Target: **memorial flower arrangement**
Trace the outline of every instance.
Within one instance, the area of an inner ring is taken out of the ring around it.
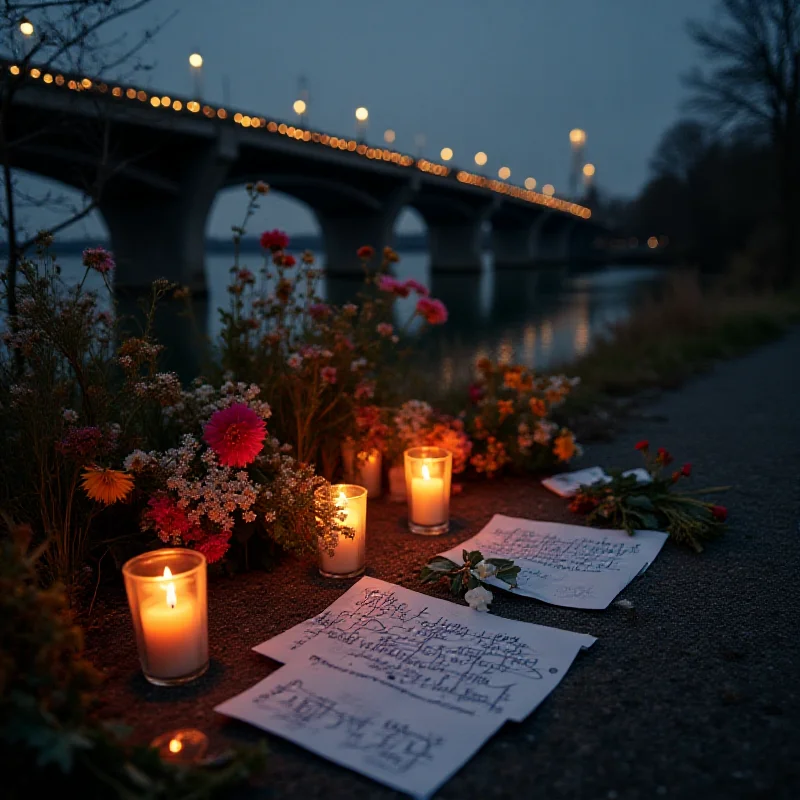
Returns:
[[[470,462],[475,471],[491,478],[509,466],[531,470],[540,469],[570,462],[582,452],[572,431],[552,420],[552,412],[562,405],[579,380],[562,375],[548,376],[537,376],[522,366],[493,363],[484,357],[477,363],[478,379],[469,389],[471,407],[466,416],[466,429],[473,443],[473,451]]]
[[[323,474],[331,478],[338,463],[343,436],[361,437],[365,433],[363,408],[385,401],[396,391],[392,377],[404,347],[426,327],[444,323],[448,312],[441,302],[429,297],[426,287],[414,280],[400,281],[389,275],[390,266],[398,261],[398,255],[388,246],[379,256],[371,246],[361,247],[356,255],[364,272],[365,290],[353,302],[337,305],[325,301],[319,291],[320,272],[311,253],[305,251],[298,259],[287,251],[290,238],[280,231],[269,231],[260,236],[265,259],[257,274],[239,264],[238,244],[261,196],[269,190],[264,183],[248,187],[248,203],[243,224],[233,230],[237,247],[230,288],[230,308],[221,312],[223,327],[220,339],[220,366],[241,379],[259,384],[275,409],[277,435],[292,445],[299,461],[318,464]],[[398,298],[411,296],[418,298],[411,318],[401,327],[393,323],[393,307]],[[376,437],[373,429],[366,436]]]
[[[727,509],[723,506],[699,499],[698,495],[724,491],[729,487],[714,487],[687,491],[679,488],[692,474],[692,465],[687,463],[679,468],[671,468],[674,458],[665,448],[659,448],[653,453],[647,440],[642,440],[634,447],[643,455],[646,468],[651,480],[647,482],[638,481],[635,475],[623,475],[621,470],[609,470],[611,478],[609,482],[583,486],[571,500],[569,506],[572,511],[585,517],[589,524],[625,529],[632,536],[636,529],[663,530],[679,543],[688,545],[697,552],[703,551],[702,542],[718,535],[723,531],[727,518]]]
[[[287,552],[302,556],[315,555],[320,545],[333,549],[339,534],[353,535],[339,524],[334,506],[323,508],[313,495],[326,481],[315,473],[313,466],[297,461],[290,453],[291,445],[282,444],[267,430],[272,411],[268,403],[260,399],[260,387],[227,381],[218,389],[199,380],[189,390],[183,391],[175,403],[163,408],[179,440],[177,446],[161,451],[133,450],[125,460],[125,468],[136,477],[137,488],[148,498],[141,516],[141,530],[154,532],[160,541],[169,546],[186,546],[203,552],[210,564],[222,559],[234,543],[246,550],[253,537],[274,543]]]
[[[447,580],[452,596],[463,597],[471,607],[478,611],[486,612],[494,597],[484,583],[489,579],[499,580],[511,588],[516,587],[520,567],[514,565],[513,560],[498,558],[484,558],[480,551],[471,551],[463,550],[462,557],[464,563],[460,565],[443,556],[436,556],[421,569],[420,578],[421,583],[435,583],[441,580]]]

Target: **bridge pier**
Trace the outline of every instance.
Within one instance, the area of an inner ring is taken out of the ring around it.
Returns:
[[[551,265],[559,266],[568,263],[570,252],[570,236],[576,221],[553,214],[545,214],[541,220],[532,240],[533,256],[536,262],[542,266]]]
[[[515,216],[498,216],[493,220],[492,237],[492,247],[496,269],[514,269],[533,267],[536,259],[536,244],[539,240],[543,228],[547,223],[550,215],[548,211],[540,211],[534,219]]]
[[[325,270],[328,275],[341,276],[352,276],[363,275],[361,263],[357,256],[357,252],[360,247],[366,245],[372,246],[376,252],[376,259],[380,259],[383,248],[391,245],[394,225],[397,214],[389,208],[371,213],[359,212],[353,215],[349,213],[339,215],[334,212],[315,212],[323,232],[325,256]]]
[[[207,294],[205,267],[205,240],[207,216],[218,190],[223,186],[229,165],[236,157],[236,146],[222,134],[211,146],[206,146],[187,162],[180,180],[174,184],[156,186],[139,183],[112,182],[100,202],[100,210],[109,230],[117,267],[114,282],[116,291],[133,295],[148,291],[153,280],[163,278],[188,286],[195,295],[202,296]]]

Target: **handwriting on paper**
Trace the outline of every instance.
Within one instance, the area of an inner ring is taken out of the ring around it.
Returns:
[[[301,654],[328,669],[386,687],[399,695],[467,716],[487,714],[523,719],[560,680],[581,647],[591,645],[593,637],[479,614],[470,609],[366,577],[322,613],[255,648],[257,652],[288,663]]]
[[[463,549],[480,551],[487,557],[500,557],[512,559],[521,568],[514,593],[539,599],[549,603],[571,607],[594,609],[606,608],[619,592],[654,560],[668,535],[654,531],[637,531],[633,538],[623,531],[591,529],[587,527],[527,520],[496,515],[477,535],[441,555],[456,560]],[[489,583],[505,589],[505,585],[490,578]]]

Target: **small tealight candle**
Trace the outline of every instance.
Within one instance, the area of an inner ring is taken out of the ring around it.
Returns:
[[[438,535],[447,532],[449,528],[449,508],[452,468],[452,453],[442,448],[434,447],[417,447],[405,451],[404,455],[406,486],[408,505],[408,523],[410,532],[425,535]]]
[[[209,664],[207,625],[206,560],[202,553],[187,549],[165,548],[133,558],[122,567],[142,669],[147,679],[157,685],[178,685],[192,680],[205,672]]]
[[[368,498],[373,499],[380,497],[382,490],[382,453],[377,449],[373,449],[356,453],[355,444],[351,438],[342,443],[342,452],[344,479],[346,483],[361,485],[366,489]]]
[[[342,524],[354,531],[354,536],[350,537],[340,533],[332,555],[321,541],[319,553],[320,562],[319,569],[322,576],[336,578],[351,578],[362,574],[365,569],[365,544],[366,540],[367,490],[363,487],[351,484],[338,484],[331,486],[324,486],[317,490],[319,499],[328,502],[333,501],[335,507],[342,515]]]

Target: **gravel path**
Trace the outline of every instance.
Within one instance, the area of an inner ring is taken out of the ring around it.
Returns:
[[[614,442],[589,448],[584,465],[637,466],[633,443],[644,437],[671,450],[679,462],[692,461],[696,486],[730,484],[734,487],[721,501],[731,509],[729,532],[699,556],[668,543],[650,570],[621,594],[635,606],[590,612],[562,609],[511,596],[497,599],[492,610],[500,615],[595,634],[600,641],[577,661],[557,690],[523,723],[508,723],[436,796],[447,799],[516,797],[567,798],[571,800],[655,798],[800,798],[800,668],[798,567],[800,563],[800,330],[786,338],[740,360],[719,365],[713,373],[656,402]],[[210,582],[212,668],[206,677],[185,689],[161,690],[147,686],[138,671],[127,612],[121,596],[105,597],[95,612],[88,636],[89,655],[110,677],[103,694],[106,716],[125,718],[143,742],[169,728],[194,725],[211,734],[213,746],[257,737],[253,728],[221,719],[211,707],[265,677],[276,665],[250,652],[249,647],[325,608],[343,589],[318,578],[309,566],[291,562],[278,574],[254,573]],[[370,504],[369,574],[419,590],[416,574],[427,557],[475,533],[495,513],[576,522],[561,502],[530,479],[471,484],[452,506],[462,528],[436,541],[408,535],[401,527],[402,509],[382,501]],[[268,780],[274,800],[400,797],[395,793],[272,736]]]

